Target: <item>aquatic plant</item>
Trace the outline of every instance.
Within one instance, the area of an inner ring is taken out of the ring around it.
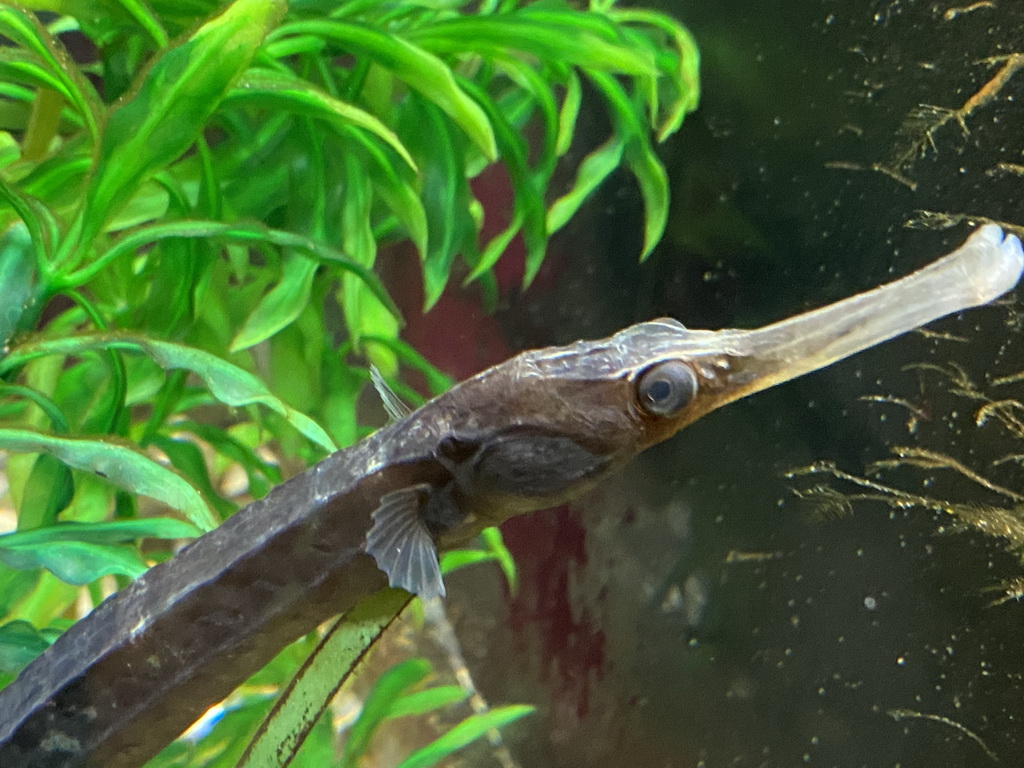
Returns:
[[[122,2],[113,3],[42,2],[0,7],[0,127],[0,436],[14,531],[0,540],[0,683],[10,679],[83,610],[173,552],[175,542],[196,536],[300,467],[367,434],[356,410],[373,364],[392,382],[402,369],[421,371],[431,395],[449,387],[450,379],[401,341],[399,312],[374,268],[379,249],[407,241],[419,259],[404,266],[405,279],[421,279],[426,310],[437,301],[454,275],[479,287],[483,302],[497,296],[493,268],[514,237],[525,243],[524,287],[540,268],[547,242],[616,168],[625,165],[635,177],[645,205],[644,257],[661,237],[667,214],[667,181],[652,144],[672,134],[697,103],[697,52],[688,33],[667,15],[595,1],[585,11],[563,3],[274,0]],[[486,211],[474,196],[473,179],[495,162],[506,168],[512,201],[510,223],[489,241],[480,238]],[[588,93],[606,106],[613,129],[597,148],[576,146],[576,120]],[[317,643],[312,637],[283,653],[248,690],[276,690]],[[188,743],[188,765],[213,764],[237,754],[249,736]],[[571,148],[585,153],[560,195],[550,185]],[[244,735],[258,717],[245,705],[223,714]],[[462,560],[508,559],[496,540]],[[310,752],[322,757],[332,740],[330,726]],[[421,394],[397,384],[410,400]]]

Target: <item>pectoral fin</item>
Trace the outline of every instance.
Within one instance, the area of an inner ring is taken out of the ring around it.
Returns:
[[[373,524],[368,534],[365,549],[377,562],[378,567],[388,575],[390,586],[401,588],[424,599],[445,596],[445,589],[441,575],[436,547],[422,516],[422,511],[432,490],[429,485],[419,484],[388,493],[381,497],[380,504],[372,514]]]

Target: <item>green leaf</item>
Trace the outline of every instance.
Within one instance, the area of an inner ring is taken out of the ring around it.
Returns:
[[[513,557],[505,545],[499,527],[488,527],[481,532],[480,537],[484,548],[472,548],[448,550],[441,554],[440,559],[442,573],[446,574],[461,568],[485,562],[497,562],[505,576],[510,592],[514,595],[518,589],[518,581],[517,568]]]
[[[196,525],[205,531],[216,527],[217,521],[207,505],[197,491],[175,472],[160,465],[134,448],[107,440],[96,440],[56,437],[23,429],[0,429],[0,448],[14,453],[48,453],[68,466],[98,474],[124,490],[153,498],[181,512]]]
[[[199,194],[195,208],[202,216],[218,220],[223,219],[223,195],[219,183],[212,153],[205,139],[201,137],[196,142],[197,154],[200,160],[201,170]],[[168,188],[169,192],[177,180],[168,173],[160,174],[169,181]]]
[[[643,117],[639,114],[620,84],[611,76],[598,72],[589,72],[590,78],[605,97],[618,132],[625,140],[625,156],[627,164],[637,179],[644,201],[645,215],[644,244],[640,259],[646,258],[660,239],[667,223],[669,196],[667,173],[651,147]]]
[[[424,297],[424,311],[428,311],[444,292],[456,254],[474,244],[478,227],[471,214],[470,207],[471,196],[462,159],[464,150],[461,145],[462,137],[456,134],[434,104],[417,99],[409,98],[403,118],[409,134],[410,147],[418,159],[423,176],[423,188],[421,194],[427,219],[429,247],[423,262]]]
[[[32,87],[51,90],[67,98],[68,94],[63,83],[43,65],[38,62],[31,54],[23,50],[5,47],[0,49],[0,76],[5,81],[24,84]]]
[[[0,560],[9,567],[24,570],[41,567],[51,571],[55,576],[69,584],[84,585],[104,575],[113,574],[136,577],[147,569],[136,548],[117,545],[143,538],[175,539],[196,537],[203,532],[189,523],[171,518],[158,517],[141,519],[91,523],[68,522],[0,536]]]
[[[490,562],[495,560],[495,554],[481,549],[455,549],[443,552],[440,557],[440,563],[442,574],[447,574],[459,569],[484,562]]]
[[[593,192],[620,164],[625,144],[620,137],[614,136],[586,156],[580,164],[576,178],[569,192],[555,200],[549,208],[547,216],[547,227],[550,234],[561,229],[571,219]]]
[[[302,434],[328,451],[335,451],[336,447],[326,432],[308,417],[292,408],[271,393],[263,383],[252,374],[204,350],[138,336],[110,334],[85,334],[62,339],[54,339],[23,345],[5,359],[0,361],[0,373],[38,357],[49,355],[79,355],[86,350],[107,349],[146,354],[164,370],[188,370],[198,375],[215,398],[226,405],[236,407],[254,404],[261,404],[285,418]]]
[[[74,484],[70,469],[63,463],[51,455],[43,454],[37,457],[25,486],[19,507],[18,526],[21,531],[52,525],[61,511],[67,507],[73,498]]]
[[[335,98],[315,87],[308,82],[290,74],[273,70],[253,69],[246,74],[224,100],[224,106],[251,105],[277,110],[282,110],[322,120],[343,129],[356,128],[375,136],[392,148],[413,171],[417,170],[414,160],[396,134],[372,114],[358,107]]]
[[[66,417],[54,401],[33,388],[25,386],[4,384],[0,381],[0,397],[10,396],[21,397],[30,401],[37,405],[50,421],[53,431],[59,434],[66,434],[71,430]]]
[[[416,247],[421,259],[425,259],[428,251],[428,224],[423,202],[413,184],[402,178],[380,148],[365,139],[364,135],[356,133],[353,137],[362,144],[372,162],[368,170],[375,192],[399,220]]]
[[[0,675],[16,676],[20,671],[50,646],[52,641],[29,622],[21,620],[15,620],[0,626]]]
[[[59,239],[59,229],[53,214],[38,199],[27,193],[14,188],[0,177],[0,199],[8,203],[14,211],[27,231],[36,260],[37,268],[45,271],[51,246]],[[16,226],[4,234],[4,253],[10,249],[23,250],[24,235],[18,232]]]
[[[20,602],[37,587],[43,574],[39,570],[23,571],[8,568],[0,564],[0,616],[5,616],[14,613]],[[21,615],[20,609],[17,615]]]
[[[212,447],[221,456],[242,466],[246,471],[249,482],[249,494],[257,498],[263,497],[271,484],[279,484],[282,480],[280,469],[275,465],[261,459],[256,450],[234,437],[228,432],[216,426],[187,420],[175,421],[175,429],[189,432]]]
[[[168,43],[168,37],[157,16],[148,8],[146,4],[137,0],[117,0],[117,2],[127,13],[149,36],[158,48],[164,48]]]
[[[35,277],[34,254],[31,237],[25,225],[20,223],[11,227],[0,236],[0,294],[3,298],[0,302],[0,353],[1,355],[17,329],[23,313],[32,300]]]
[[[136,549],[128,546],[100,545],[71,541],[47,542],[25,545],[7,545],[0,536],[0,561],[9,567],[22,570],[44,568],[65,583],[77,586],[83,586],[105,575],[122,575],[134,579],[146,571],[147,567]]]
[[[501,727],[517,720],[535,711],[534,707],[526,705],[511,705],[493,709],[484,714],[474,715],[464,720],[429,745],[415,752],[399,764],[398,768],[429,768],[459,750],[485,735],[492,729]]]
[[[277,22],[284,9],[282,0],[236,0],[223,13],[207,22],[180,44],[163,52],[146,72],[136,91],[109,116],[102,135],[94,173],[86,196],[81,239],[87,245],[111,214],[132,195],[146,177],[176,159],[196,141],[209,117],[245,70],[266,34]]]
[[[560,158],[569,150],[575,133],[576,123],[582,99],[582,89],[578,76],[571,71],[567,74],[565,94],[559,111],[558,126],[558,137],[556,143],[556,153]]]
[[[334,21],[301,21],[284,25],[269,36],[270,40],[277,41],[287,36],[312,35],[339,44],[345,51],[363,54],[382,66],[449,115],[481,151],[486,158],[493,161],[497,156],[495,140],[489,121],[474,101],[459,88],[451,70],[442,60],[394,34],[388,34],[365,26]],[[267,47],[273,53],[275,45],[271,44]]]
[[[400,697],[410,688],[425,679],[431,670],[429,662],[420,658],[412,658],[399,663],[391,667],[379,677],[365,700],[359,717],[350,730],[341,762],[343,768],[356,767],[360,758],[366,751],[375,731],[392,713]]]
[[[203,532],[188,522],[168,517],[152,517],[138,519],[92,522],[61,522],[49,526],[0,535],[0,547],[26,547],[59,542],[73,542],[95,544],[116,544],[130,542],[144,538],[177,539],[198,537]]]
[[[610,9],[610,17],[617,21],[639,23],[651,26],[667,35],[676,46],[675,56],[657,57],[658,67],[671,81],[676,91],[676,95],[663,122],[658,128],[658,141],[663,141],[678,130],[685,116],[697,108],[700,96],[699,73],[700,60],[699,49],[691,33],[675,19],[668,15],[651,10],[640,9]]]
[[[362,602],[333,625],[297,675],[281,693],[277,703],[257,732],[236,768],[276,768],[283,764],[283,757],[294,754],[344,682],[348,680],[357,665],[411,598],[402,590],[387,589],[376,593]]]
[[[327,427],[339,446],[346,447],[359,441],[359,395],[363,391],[366,381],[366,371],[343,364],[346,353],[343,346],[336,355],[329,355],[324,363],[326,397],[323,403],[322,411]]]
[[[515,595],[518,590],[518,580],[517,567],[514,559],[504,542],[500,528],[493,526],[482,530],[480,536],[488,552],[492,554],[499,564],[505,576],[511,594]]]
[[[399,325],[374,295],[366,290],[366,286],[351,275],[343,275],[342,280],[342,305],[353,346],[363,348],[370,361],[387,376],[393,376],[397,368],[396,357],[390,347],[375,344],[363,345],[362,338],[367,333],[388,338],[397,338]],[[370,181],[358,163],[349,157],[346,162],[344,179],[346,191],[342,205],[342,243],[344,250],[369,268],[373,266],[376,256],[376,245],[371,224],[372,189]]]
[[[315,260],[299,255],[289,253],[284,260],[281,279],[255,306],[232,341],[229,351],[234,352],[246,349],[264,341],[294,321],[308,304],[314,278],[319,265]],[[355,275],[347,275],[354,280],[359,280]]]
[[[152,438],[152,444],[166,454],[172,465],[198,489],[224,519],[237,511],[237,505],[221,497],[211,480],[203,453],[196,444],[186,439],[178,439],[157,435]]]
[[[111,262],[144,246],[167,238],[180,238],[203,239],[216,237],[234,241],[264,243],[296,249],[307,255],[358,275],[396,318],[400,318],[400,312],[385,290],[379,278],[370,270],[328,245],[297,234],[269,228],[257,223],[227,223],[212,221],[191,220],[141,227],[125,236],[88,266],[66,276],[58,285],[63,288],[82,285],[101,275]]]
[[[487,57],[507,55],[509,51],[517,51],[542,60],[604,72],[653,76],[657,73],[653,58],[648,52],[625,44],[614,24],[601,15],[579,11],[541,11],[533,9],[524,9],[516,12],[490,16],[463,15],[412,28],[408,34],[410,40],[437,54],[455,54],[471,51]]]
[[[667,224],[669,205],[669,186],[667,172],[650,147],[635,143],[626,147],[626,160],[628,166],[637,179],[644,202],[645,218],[643,251],[640,256],[641,261],[645,260],[660,240]]]
[[[490,270],[500,259],[514,238],[522,228],[523,220],[522,210],[514,212],[509,224],[505,229],[493,236],[484,248],[478,261],[464,280],[464,285],[490,274]]]
[[[496,139],[507,169],[514,194],[514,220],[522,223],[523,240],[526,247],[526,265],[523,281],[524,290],[531,283],[542,263],[547,242],[544,199],[538,177],[528,166],[528,148],[519,131],[509,123],[483,90],[470,81],[462,81],[461,86],[479,102],[495,129]],[[481,259],[467,278],[467,282],[477,278],[493,266],[495,262]]]
[[[510,78],[519,87],[509,91],[508,96],[524,98],[528,109],[521,117],[514,108],[508,108],[501,97],[494,100],[508,122],[521,132],[535,105],[540,116],[543,136],[538,147],[535,142],[528,143],[535,156],[533,164],[537,171],[538,181],[542,187],[547,185],[557,163],[559,130],[559,111],[551,77],[546,77],[527,62],[512,58],[494,60],[495,67]]]
[[[420,716],[450,706],[466,699],[468,695],[467,691],[459,685],[440,685],[406,694],[393,703],[388,719],[395,719],[407,716]]]
[[[35,17],[14,6],[0,6],[0,33],[28,51],[40,61],[48,75],[53,78],[54,90],[58,91],[75,109],[83,120],[91,140],[95,142],[97,135],[99,100],[86,79],[72,64],[72,59],[38,21]]]

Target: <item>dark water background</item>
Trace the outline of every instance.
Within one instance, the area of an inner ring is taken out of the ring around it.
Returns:
[[[1024,603],[991,606],[999,581],[1024,574],[1020,558],[981,533],[940,534],[950,520],[939,513],[860,502],[845,518],[819,519],[792,491],[829,480],[825,477],[787,479],[786,470],[825,459],[856,475],[899,444],[944,451],[1011,488],[1024,489],[1021,463],[992,461],[1024,447],[994,424],[974,426],[976,404],[948,392],[951,385],[935,372],[902,370],[908,362],[958,363],[979,383],[1024,369],[1019,319],[1011,306],[978,309],[933,326],[968,341],[939,340],[914,334],[711,415],[640,459],[629,471],[573,507],[510,522],[505,532],[523,571],[520,595],[509,598],[497,577],[478,569],[452,576],[450,587],[467,656],[492,702],[534,702],[540,712],[512,733],[523,766],[980,766],[1024,763]],[[939,231],[904,227],[921,210],[967,214],[1024,226],[1024,178],[996,164],[1024,164],[1024,70],[966,119],[966,134],[953,119],[934,133],[935,147],[899,167],[902,180],[876,170],[910,145],[900,126],[919,104],[960,108],[1003,64],[980,60],[1024,50],[1024,3],[1001,0],[948,16],[954,2],[718,0],[661,4],[691,27],[703,51],[703,105],[664,149],[675,200],[666,241],[644,266],[635,264],[641,230],[637,189],[625,175],[560,239],[538,285],[497,314],[510,350],[608,334],[630,322],[670,314],[692,327],[753,327],[856,293],[915,269],[959,244],[970,230],[966,224]],[[982,504],[1002,499],[948,471],[907,470],[883,478],[909,491]],[[925,418],[911,435],[904,407],[861,401],[863,395],[899,395],[921,409]],[[999,397],[1024,396],[1019,385],[998,389]],[[601,140],[602,116],[594,115],[594,141]],[[920,714],[896,720],[894,709]]]

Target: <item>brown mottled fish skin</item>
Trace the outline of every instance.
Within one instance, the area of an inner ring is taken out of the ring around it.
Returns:
[[[523,353],[466,381],[356,445],[336,453],[278,487],[108,599],[71,628],[0,693],[0,768],[138,768],[291,641],[387,585],[387,579],[364,549],[382,496],[412,488],[449,489],[458,515],[430,534],[441,549],[466,541],[486,525],[571,499],[646,449],[723,404],[823,366],[947,314],[990,301],[1016,284],[1024,264],[1020,242],[987,225],[951,255],[890,285],[758,330],[691,331],[672,319],[637,324],[603,340]]]

